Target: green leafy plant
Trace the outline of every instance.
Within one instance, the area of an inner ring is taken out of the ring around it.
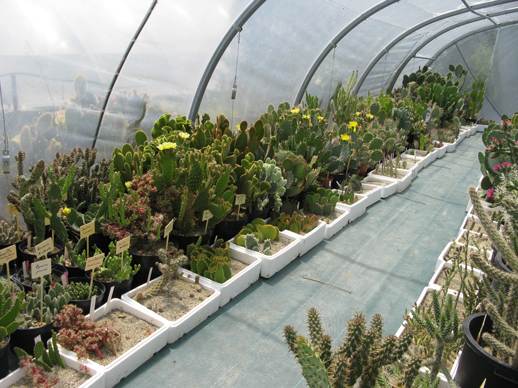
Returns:
[[[0,341],[3,341],[5,337],[13,333],[20,325],[23,321],[19,315],[21,311],[27,307],[27,303],[25,300],[25,293],[16,289],[16,292],[9,292],[8,283],[4,278],[0,282]]]
[[[319,189],[313,192],[308,193],[305,197],[305,207],[307,211],[318,216],[327,216],[331,214],[335,211],[335,207],[339,200],[339,194],[336,192],[330,189],[319,188]]]
[[[194,273],[198,274],[219,283],[223,283],[232,277],[231,268],[231,260],[230,256],[229,243],[219,238],[215,243],[213,247],[207,245],[201,246],[201,236],[196,244],[192,244],[187,247],[187,255],[190,259],[191,269]]]
[[[98,267],[94,270],[94,279],[111,282],[121,283],[137,273],[140,269],[140,264],[131,265],[132,261],[132,256],[126,249],[122,254],[122,260],[120,255],[116,255],[116,247],[113,241],[109,246],[110,253],[105,258],[102,266]]]
[[[319,225],[319,220],[318,216],[312,215],[304,215],[300,210],[299,212],[295,212],[290,216],[284,213],[273,212],[271,216],[271,225],[278,227],[279,231],[289,230],[290,231],[298,234],[305,233],[309,233]]]
[[[271,255],[271,241],[276,241],[280,240],[279,230],[276,226],[269,224],[267,225],[264,220],[258,218],[245,226],[234,238],[234,244],[259,252],[261,252],[261,248],[259,244],[263,243],[262,253],[266,255]]]
[[[70,296],[70,300],[84,300],[88,299],[90,287],[88,283],[76,282],[72,281],[69,285],[65,287],[66,290]],[[93,285],[92,289],[91,296],[96,296],[100,294],[100,292],[97,286]]]

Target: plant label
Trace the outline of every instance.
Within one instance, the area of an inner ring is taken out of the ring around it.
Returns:
[[[68,286],[68,279],[67,274],[63,274],[61,277],[61,281],[63,286]]]
[[[18,214],[19,212],[15,205],[11,204],[8,204],[8,208],[7,208],[9,216]]]
[[[39,244],[35,246],[36,254],[38,258],[46,255],[51,252],[54,248],[54,246],[52,238],[48,238],[48,239]]]
[[[112,298],[114,290],[114,286],[113,285],[110,289],[109,294],[107,301],[106,305],[107,304],[109,304]]]
[[[147,281],[147,286],[145,287],[149,287],[149,284],[150,282],[153,269],[152,267],[151,267],[148,274]]]
[[[93,270],[94,269],[102,265],[105,257],[104,253],[88,258],[86,262],[85,271]]]
[[[213,214],[209,211],[211,210],[206,210],[203,212],[202,221],[206,221],[211,219],[212,217],[213,219]]]
[[[91,297],[90,310],[90,314],[91,314],[95,311],[95,307],[96,297],[94,296]]]
[[[28,277],[28,261],[24,261],[23,263],[22,261],[22,265],[23,273],[24,277]]]
[[[173,229],[175,219],[172,219],[167,225],[164,230],[164,236],[169,236],[170,233]]]
[[[80,229],[80,239],[85,238],[95,233],[95,221],[93,221],[89,223],[81,226]]]
[[[45,217],[44,220],[44,224],[45,226],[49,226],[50,224],[50,219]]]
[[[0,264],[6,264],[13,260],[17,257],[16,245],[12,244],[14,245],[8,246],[8,247],[1,250],[0,251]]]
[[[51,259],[44,259],[46,260],[37,261],[32,263],[31,266],[31,277],[34,278],[39,278],[45,275],[47,275],[51,274],[52,268]]]
[[[235,205],[241,205],[245,203],[246,201],[246,195],[244,194],[236,194],[235,203]]]
[[[36,344],[38,342],[42,341],[41,335],[39,335],[34,338],[34,343]]]
[[[117,241],[116,248],[116,253],[117,255],[122,253],[130,247],[130,236],[127,237],[121,240]]]
[[[318,160],[318,156],[316,155],[314,155],[311,160],[310,165],[311,166],[313,166],[316,162]]]

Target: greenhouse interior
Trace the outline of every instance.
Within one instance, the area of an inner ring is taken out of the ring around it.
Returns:
[[[0,387],[255,387],[467,388],[518,387],[518,95],[511,93],[518,79],[518,3],[511,0],[184,0],[36,1],[3,1],[0,55],[0,96],[3,135],[0,220]]]

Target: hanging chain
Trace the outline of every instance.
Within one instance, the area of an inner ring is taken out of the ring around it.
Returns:
[[[0,103],[2,107],[3,126],[4,132],[3,134],[4,138],[4,150],[8,150],[8,137],[6,132],[5,117],[3,101],[3,96],[1,84],[1,80],[0,82]]]
[[[235,72],[234,83],[232,89],[231,98],[232,102],[231,121],[231,130],[233,130],[233,124],[234,104],[235,100],[237,91],[237,82],[238,62],[239,58],[240,40],[240,36],[242,29],[241,27],[236,27],[237,32],[238,30],[237,49],[236,61]]]
[[[330,84],[329,91],[329,101],[331,101],[331,95],[333,82],[334,66],[335,60],[336,44],[334,44],[333,47],[333,52],[332,67]]]

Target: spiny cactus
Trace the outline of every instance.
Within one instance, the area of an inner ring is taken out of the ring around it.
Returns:
[[[47,345],[49,350],[45,349],[45,346],[41,340],[35,343],[33,353],[34,357],[31,358],[31,356],[21,348],[15,347],[14,350],[16,354],[24,365],[22,366],[28,366],[28,363],[33,363],[38,366],[43,367],[45,371],[50,372],[52,371],[54,366],[59,366],[63,368],[67,368],[59,352],[57,345],[57,338],[56,333],[52,330],[52,340]],[[31,370],[27,370],[28,375],[32,375]]]
[[[339,200],[339,194],[336,192],[329,189],[319,188],[316,192],[312,192],[308,193],[305,197],[305,207],[309,212],[318,216],[326,216],[330,215],[335,211],[335,207]]]
[[[192,244],[187,247],[187,254],[190,260],[191,268],[193,272],[219,283],[223,283],[232,277],[231,268],[231,262],[229,244],[222,239],[217,240],[214,245],[214,247],[206,246],[201,246],[201,236],[196,244]]]
[[[11,334],[19,327],[22,322],[19,316],[21,310],[26,308],[27,304],[24,300],[26,294],[22,291],[21,293],[18,289],[13,289],[9,290],[8,283],[4,278],[0,282],[0,341],[2,341],[6,336]],[[10,287],[15,287],[12,283]]]
[[[48,292],[43,294],[43,310],[40,310],[41,288],[39,284],[33,283],[33,293],[26,295],[27,306],[22,311],[22,315],[24,319],[23,327],[27,328],[32,327],[35,321],[40,321],[49,324],[54,320],[54,316],[60,312],[64,305],[68,303],[70,299],[70,296],[63,286],[59,283],[50,288]]]
[[[518,257],[501,233],[496,228],[483,207],[475,187],[470,187],[469,191],[474,213],[478,216],[490,239],[507,265],[513,272],[509,273],[496,268],[488,263],[482,255],[474,255],[473,259],[490,278],[499,281],[504,286],[508,287],[508,291],[496,293],[491,287],[488,281],[483,282],[489,295],[484,301],[484,305],[494,325],[493,333],[483,333],[482,338],[498,355],[503,361],[508,363],[514,368],[518,368],[518,270]]]
[[[311,309],[308,313],[308,325],[310,336],[310,341],[297,333],[293,327],[287,325],[284,329],[284,336],[290,350],[294,353],[302,367],[304,377],[311,387],[333,387],[342,388],[356,386],[358,379],[360,388],[375,387],[376,379],[382,367],[401,359],[407,350],[412,340],[411,331],[407,332],[399,339],[393,335],[383,338],[383,325],[381,316],[377,314],[373,316],[371,327],[367,330],[365,315],[359,311],[349,322],[346,337],[340,347],[335,351],[331,351],[331,338],[324,333],[320,318],[316,309]]]
[[[95,268],[94,273],[94,279],[111,282],[121,283],[137,273],[140,269],[140,264],[131,265],[132,261],[132,256],[127,249],[122,254],[122,266],[121,263],[121,259],[120,255],[115,255],[116,247],[113,241],[112,241],[109,246],[110,253],[104,259],[102,266]]]
[[[136,296],[137,300],[144,299],[156,295],[166,287],[172,279],[176,279],[179,277],[178,268],[183,265],[188,263],[188,257],[184,255],[182,250],[178,250],[174,247],[169,253],[162,249],[159,250],[159,258],[160,262],[155,262],[162,274],[161,278],[158,280],[151,286],[140,292]]]
[[[271,224],[278,227],[280,231],[289,230],[295,233],[300,234],[301,232],[308,233],[318,226],[319,222],[319,218],[314,215],[305,215],[301,212],[294,212],[290,217],[285,213],[281,213],[274,212],[272,215],[272,219]]]
[[[20,230],[20,234],[18,234],[15,217],[13,215],[11,226],[6,220],[0,220],[0,244],[4,245],[8,245],[13,244],[19,241],[25,240],[29,232]]]

